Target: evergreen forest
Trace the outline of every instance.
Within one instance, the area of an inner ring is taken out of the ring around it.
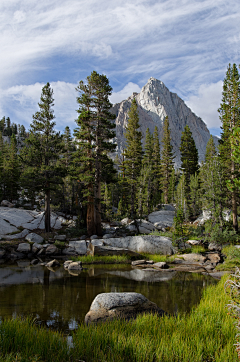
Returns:
[[[107,77],[94,71],[87,77],[86,81],[80,81],[76,89],[77,102],[76,127],[72,133],[68,125],[62,134],[55,129],[54,102],[53,90],[48,82],[43,88],[38,105],[39,109],[34,115],[29,129],[11,122],[9,117],[0,119],[0,201],[7,200],[14,203],[18,207],[28,204],[33,208],[45,208],[45,228],[47,233],[51,230],[50,219],[50,210],[57,210],[67,214],[78,215],[76,228],[86,231],[88,235],[102,235],[101,221],[121,220],[127,216],[133,220],[146,218],[149,213],[159,209],[161,205],[170,203],[176,205],[175,231],[178,237],[184,237],[185,225],[193,222],[204,210],[210,213],[211,217],[204,230],[209,239],[223,238],[227,235],[233,238],[238,236],[239,195],[240,185],[240,85],[239,72],[236,64],[229,63],[223,85],[222,100],[218,110],[221,123],[221,137],[216,147],[212,135],[208,141],[204,163],[199,163],[197,149],[190,129],[187,124],[181,137],[181,166],[178,170],[174,166],[174,157],[168,117],[164,119],[162,140],[156,127],[152,135],[148,128],[145,135],[140,132],[138,106],[134,97],[128,115],[128,124],[125,132],[126,146],[121,156],[113,157],[116,146],[113,141],[115,136],[114,116],[111,112],[112,105],[109,100],[112,90]],[[230,220],[226,221],[226,209],[232,211]]]

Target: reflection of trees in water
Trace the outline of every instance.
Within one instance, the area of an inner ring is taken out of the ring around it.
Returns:
[[[96,295],[103,292],[110,292],[114,291],[121,292],[136,292],[141,293],[154,302],[160,307],[170,313],[176,313],[176,311],[189,311],[192,307],[198,303],[201,297],[203,288],[203,282],[207,285],[215,282],[214,280],[202,275],[186,273],[177,273],[176,277],[168,281],[156,282],[140,282],[113,275],[103,271],[98,271],[94,276],[94,270],[88,274],[85,270],[78,276],[70,276],[67,271],[63,271],[61,277],[54,279],[54,273],[44,267],[42,284],[31,284],[6,286],[0,289],[0,296],[1,304],[0,315],[5,316],[10,316],[14,313],[24,315],[38,316],[38,321],[46,324],[50,327],[68,331],[69,327],[69,323],[76,321],[80,323],[88,311],[91,304]]]

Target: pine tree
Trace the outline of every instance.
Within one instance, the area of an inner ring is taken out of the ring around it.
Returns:
[[[155,207],[159,202],[160,204],[161,196],[161,163],[160,150],[160,146],[157,126],[156,125],[154,130],[153,137],[153,143],[152,162],[153,182],[153,188],[152,186],[153,192],[153,203]]]
[[[175,192],[176,180],[175,171],[173,168],[172,173],[170,178],[169,187],[169,201],[172,203],[174,203],[175,199]]]
[[[146,131],[145,142],[144,153],[142,161],[143,166],[147,165],[148,166],[152,165],[153,147],[153,137],[150,132],[148,127]]]
[[[4,166],[5,150],[5,146],[3,140],[2,133],[0,130],[0,200],[2,200],[4,196],[4,188],[5,190],[4,181]]]
[[[112,216],[112,202],[111,191],[106,183],[105,182],[104,186],[103,205],[104,203],[105,213],[106,219],[110,221]]]
[[[222,228],[223,224],[223,208],[226,201],[226,192],[224,172],[222,165],[218,156],[216,155],[206,161],[202,166],[200,170],[201,190],[200,189],[201,197],[201,201],[203,209],[210,211],[214,222],[218,222]]]
[[[217,154],[215,145],[212,135],[211,135],[207,144],[206,149],[205,158],[205,162],[208,162],[209,161]]]
[[[123,163],[125,171],[125,176],[128,183],[130,187],[130,197],[131,207],[130,214],[132,218],[135,218],[136,212],[136,201],[137,181],[141,171],[143,153],[141,140],[142,138],[142,134],[140,130],[139,119],[137,107],[137,103],[135,99],[133,99],[131,105],[128,115],[129,117],[125,135],[126,141],[126,148],[124,151],[124,161]]]
[[[66,172],[66,176],[63,180],[62,189],[61,187],[62,195],[62,208],[64,212],[73,213],[74,203],[74,191],[76,187],[75,182],[71,175],[72,171],[73,163],[72,158],[73,160],[73,154],[75,150],[75,146],[72,138],[70,129],[67,125],[62,136],[64,145],[63,152],[61,156],[61,162]]]
[[[224,171],[226,183],[230,180],[229,190],[230,190],[231,203],[233,219],[233,226],[236,232],[238,231],[237,208],[237,192],[234,180],[239,177],[239,164],[234,161],[233,150],[231,142],[230,142],[232,134],[235,128],[240,126],[240,82],[239,75],[236,64],[231,65],[229,64],[224,81],[223,86],[222,98],[222,102],[219,109],[220,117],[222,124],[222,130],[221,139],[219,143],[219,154],[221,163]]]
[[[173,159],[175,157],[172,150],[173,150],[173,146],[171,144],[171,138],[169,124],[168,116],[164,119],[163,128],[163,135],[161,143],[162,143],[161,162],[161,177],[162,175],[161,181],[164,198],[164,202],[166,203],[170,202],[170,198],[169,191],[171,174],[174,167]]]
[[[20,178],[20,165],[17,153],[17,143],[16,139],[15,134],[12,134],[11,138],[10,145],[5,146],[4,158],[3,163],[4,185],[4,197],[11,202],[18,199],[18,192],[20,189],[19,176]]]
[[[116,117],[110,111],[111,105],[109,98],[112,91],[108,78],[104,75],[100,75],[94,71],[87,78],[87,83],[80,81],[76,89],[81,94],[77,99],[79,106],[78,112],[79,116],[76,122],[78,126],[74,133],[77,140],[77,150],[75,156],[75,163],[77,167],[78,178],[86,187],[84,194],[87,205],[87,226],[88,234],[96,234],[101,235],[101,185],[103,178],[104,167],[109,170],[113,170],[112,164],[107,156],[107,152],[112,152],[115,148],[115,144],[111,142],[115,135],[113,131],[115,125],[111,122]]]
[[[180,149],[181,155],[181,170],[184,174],[185,178],[185,193],[186,195],[190,195],[190,185],[191,175],[193,175],[197,174],[199,170],[198,159],[198,153],[192,134],[188,125],[186,125],[183,132],[182,133]],[[191,204],[191,198],[187,196],[186,201],[186,207],[188,210],[189,216],[192,215],[192,212],[190,204]]]
[[[30,132],[29,136],[25,141],[26,145],[21,153],[22,162],[27,166],[24,173],[25,177],[25,187],[28,183],[28,187],[32,195],[37,191],[42,191],[45,196],[45,231],[47,232],[51,231],[50,216],[50,194],[52,189],[62,182],[62,178],[64,175],[64,169],[59,161],[59,157],[63,150],[62,136],[54,130],[55,122],[52,120],[55,118],[52,107],[54,106],[53,91],[48,82],[42,89],[39,105],[39,110],[33,116],[33,121],[30,125]]]
[[[236,164],[240,165],[240,127],[236,127],[233,129],[233,133],[230,140],[231,142],[231,147],[233,155],[233,160],[235,163]],[[239,178],[235,178],[234,181],[234,183],[237,189],[240,190],[240,180]],[[231,191],[232,184],[231,186],[231,180],[228,180],[228,187]],[[240,171],[240,169],[237,170]]]
[[[145,142],[145,148],[142,163],[142,168],[140,177],[139,182],[141,186],[138,193],[139,200],[138,202],[139,206],[138,207],[140,215],[142,215],[142,212],[149,214],[152,210],[153,202],[153,183],[154,179],[153,168],[153,137],[150,132],[148,127],[146,131]],[[142,207],[143,205],[145,206],[144,211]],[[142,191],[142,195],[141,193],[140,189]]]
[[[198,151],[196,147],[195,142],[192,136],[192,134],[188,125],[186,125],[183,132],[182,133],[180,149],[181,155],[181,169],[184,173],[185,175],[186,189],[187,193],[189,192],[190,184],[190,176],[193,175],[198,172],[199,168],[198,161]]]
[[[6,126],[6,121],[4,116],[0,121],[0,132],[2,132],[3,133]]]
[[[187,198],[185,184],[185,174],[182,174],[179,180],[176,191],[176,200],[177,210],[181,210],[184,216],[184,219],[187,220],[189,219],[189,207],[187,202]]]
[[[190,186],[189,184],[190,190],[190,200],[189,204],[191,212],[191,213],[195,219],[198,214],[199,214],[201,208],[200,193],[199,176],[196,172],[194,175],[190,175]]]

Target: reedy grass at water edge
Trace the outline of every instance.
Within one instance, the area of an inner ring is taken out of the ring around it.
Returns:
[[[236,333],[232,319],[228,313],[226,306],[228,302],[228,298],[225,294],[223,285],[226,277],[216,286],[210,286],[204,291],[204,295],[198,306],[187,315],[181,315],[177,317],[167,316],[160,318],[156,316],[148,315],[142,316],[129,323],[119,320],[104,324],[90,327],[80,326],[73,338],[76,350],[82,353],[83,358],[87,361],[111,361],[118,362],[137,361],[152,362],[156,361],[172,362],[176,361],[191,362],[206,362],[210,361],[223,362],[233,362],[237,361],[237,354],[234,347]],[[84,343],[84,341],[89,341],[89,343]]]
[[[22,359],[15,360],[21,362],[50,361],[76,361],[80,359],[89,362],[93,361],[116,362],[196,362],[238,362],[237,354],[234,347],[236,331],[231,317],[226,306],[229,297],[224,293],[224,283],[228,277],[224,277],[216,286],[208,286],[199,305],[188,314],[184,315],[159,317],[152,315],[139,316],[136,320],[129,322],[118,320],[95,326],[86,326],[82,324],[73,335],[73,348],[69,348],[65,339],[61,333],[51,332],[44,329],[35,327],[30,321],[12,320],[5,320],[0,325],[0,362],[12,362],[16,359],[7,359],[10,353],[19,353]]]
[[[86,256],[73,257],[71,258],[75,261],[82,261],[83,264],[87,264],[102,263],[102,264],[107,263],[112,263],[112,264],[116,263],[120,264],[121,263],[130,263],[131,259],[131,257],[127,255],[111,256],[94,256],[88,255]]]

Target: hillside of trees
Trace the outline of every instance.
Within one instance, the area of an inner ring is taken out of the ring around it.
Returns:
[[[132,100],[126,132],[126,147],[121,157],[113,160],[108,156],[115,150],[115,145],[112,141],[114,137],[114,116],[110,111],[112,105],[109,100],[112,89],[106,76],[93,71],[85,82],[81,81],[76,89],[78,105],[76,127],[72,135],[68,125],[62,134],[55,131],[53,91],[48,82],[42,89],[39,105],[39,111],[34,115],[28,131],[22,126],[11,123],[10,119],[3,117],[0,122],[0,200],[9,200],[19,206],[30,203],[39,207],[45,205],[45,229],[50,232],[50,206],[65,213],[78,215],[78,228],[86,228],[89,235],[96,234],[101,235],[101,221],[121,219],[128,216],[132,219],[143,218],[163,204],[171,203],[176,205],[178,225],[193,221],[204,210],[211,212],[211,233],[223,232],[226,228],[234,233],[238,233],[238,217],[240,180],[239,176],[240,164],[240,86],[239,73],[236,64],[229,64],[224,81],[221,103],[219,109],[222,132],[217,150],[211,135],[207,146],[205,160],[199,165],[198,152],[189,127],[187,125],[182,134],[180,150],[181,156],[181,168],[175,170],[168,116],[164,120],[162,140],[159,140],[157,127],[152,135],[147,129],[145,137],[145,146],[143,150],[143,136],[140,131],[136,99]],[[225,209],[232,210],[232,224],[227,223],[224,218]],[[10,137],[10,143],[4,141],[4,136]],[[22,141],[20,147],[16,141],[20,136]]]

